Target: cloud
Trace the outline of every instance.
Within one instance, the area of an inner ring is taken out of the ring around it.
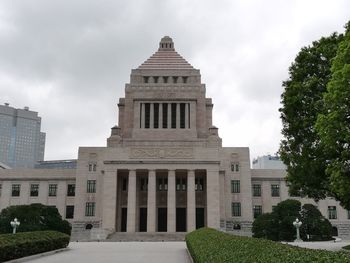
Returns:
[[[187,1],[183,0],[149,1],[103,1],[79,0],[73,1],[5,0],[0,2],[0,103],[8,102],[15,107],[29,106],[42,117],[42,130],[47,132],[46,159],[76,158],[78,146],[104,146],[112,126],[117,122],[117,104],[119,97],[124,97],[124,84],[129,82],[130,70],[135,68],[155,52],[162,36],[169,35],[174,39],[176,50],[194,66],[201,70],[202,80],[207,86],[207,96],[214,98],[214,124],[219,127],[225,146],[250,146],[252,157],[277,151],[280,138],[279,102],[282,89],[281,84],[288,76],[288,68],[300,48],[323,36],[328,35],[335,31],[343,31],[343,25],[347,22],[350,5],[348,1],[255,1]]]

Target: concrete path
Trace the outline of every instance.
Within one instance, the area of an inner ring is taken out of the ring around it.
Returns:
[[[341,250],[341,248],[345,246],[350,245],[350,241],[332,242],[334,241],[324,241],[322,242],[291,242],[286,244],[288,244],[301,247],[313,249],[319,249],[335,251]]]
[[[116,263],[121,262],[126,263],[147,262],[158,263],[156,262],[177,263],[190,263],[190,261],[187,254],[185,242],[99,242],[73,242],[69,244],[69,250],[52,255],[43,257],[33,260],[28,261],[26,262],[45,263],[58,263],[81,262],[88,263],[92,262],[107,263],[111,262]]]

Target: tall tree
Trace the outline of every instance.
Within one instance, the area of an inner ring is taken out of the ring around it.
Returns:
[[[296,57],[289,69],[289,79],[283,82],[284,91],[281,98],[282,107],[280,109],[283,126],[282,133],[285,138],[281,141],[279,153],[283,161],[287,166],[287,181],[289,185],[290,194],[294,195],[299,194],[313,198],[317,200],[322,199],[332,194],[329,183],[329,178],[326,172],[326,162],[328,158],[325,154],[324,148],[320,143],[320,139],[319,135],[315,129],[315,125],[318,114],[323,112],[323,94],[327,91],[326,87],[331,77],[331,60],[335,57],[338,45],[344,36],[335,33],[328,37],[323,37],[319,40],[314,42],[309,47],[303,47]]]
[[[324,95],[324,109],[323,113],[319,114],[316,125],[316,129],[321,140],[321,144],[325,152],[328,157],[326,161],[326,174],[329,178],[330,184],[330,189],[345,208],[350,209],[350,21],[346,27],[346,32],[343,40],[339,45],[336,56],[332,64],[331,72],[332,76],[327,86],[327,91]]]

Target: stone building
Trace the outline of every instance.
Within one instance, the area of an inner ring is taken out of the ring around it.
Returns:
[[[9,205],[39,202],[50,205],[55,205],[63,216],[72,222],[74,234],[93,233],[92,238],[105,238],[107,234],[124,232],[128,234],[139,232],[162,233],[188,232],[200,227],[206,226],[249,235],[254,218],[262,213],[271,211],[274,205],[288,198],[288,190],[284,180],[285,170],[250,169],[249,147],[222,147],[222,141],[218,134],[218,129],[212,123],[213,100],[206,97],[206,86],[202,83],[199,70],[195,69],[175,51],[172,39],[164,36],[160,42],[157,52],[137,68],[131,71],[130,83],[126,84],[124,98],[120,98],[118,103],[119,113],[118,124],[112,128],[106,147],[80,147],[76,166],[69,169],[44,169],[4,170],[0,171],[0,183],[2,190],[0,201],[0,209]],[[329,199],[317,203],[320,209],[339,230],[339,236],[350,237],[349,230],[350,223],[348,211],[342,209],[336,201]]]

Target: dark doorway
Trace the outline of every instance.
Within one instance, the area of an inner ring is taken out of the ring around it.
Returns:
[[[142,232],[146,232],[147,230],[147,208],[140,208],[139,219],[139,231]]]
[[[122,211],[121,216],[121,232],[126,232],[127,224],[127,208],[122,208],[121,213]]]
[[[176,232],[186,232],[186,221],[187,223],[186,214],[186,208],[176,208]]]
[[[167,208],[158,208],[158,232],[166,232],[167,230]]]
[[[204,227],[204,208],[196,208],[196,229]]]
[[[338,228],[334,226],[332,228],[332,236],[338,236]]]

